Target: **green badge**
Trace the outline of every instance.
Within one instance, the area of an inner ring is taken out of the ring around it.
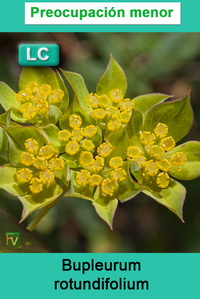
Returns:
[[[59,52],[59,46],[56,44],[21,44],[18,49],[18,61],[19,65],[24,66],[58,66],[60,57]]]

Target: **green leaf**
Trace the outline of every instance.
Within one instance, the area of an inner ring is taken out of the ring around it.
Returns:
[[[13,107],[16,103],[16,94],[8,85],[3,82],[0,82],[0,103],[2,106],[6,111]]]
[[[143,193],[144,193],[157,201],[157,202],[171,210],[173,212],[184,222],[182,213],[183,205],[185,198],[186,194],[186,190],[183,185],[174,180],[170,180],[170,183],[168,188],[164,189],[157,188],[157,190],[144,190]]]
[[[87,97],[89,93],[86,86],[83,78],[80,74],[72,72],[66,72],[68,71],[61,70],[61,71],[71,86],[74,92],[76,97],[79,104],[85,111],[89,111],[88,107],[87,98]]]
[[[173,165],[172,166],[169,172],[169,174],[177,179],[184,180],[190,180],[198,178],[200,175],[200,142],[194,141],[190,141],[176,147],[172,150],[166,153],[165,156],[166,158],[170,159],[174,153],[179,152],[183,152],[187,157],[187,161],[184,165],[177,167]]]
[[[22,153],[22,152],[26,151],[24,144],[25,140],[31,138],[32,138],[36,139],[39,145],[40,148],[44,145],[44,141],[42,136],[36,128],[26,126],[28,127],[24,127],[10,128],[4,127],[5,130],[8,138],[9,144],[9,150],[8,155],[10,164],[13,166],[19,166],[21,165],[20,161],[20,157]]]
[[[7,155],[8,141],[5,133],[3,129],[0,126],[0,158],[4,159],[6,162],[7,158]]]
[[[113,219],[118,205],[118,201],[117,199],[113,199],[107,202],[105,201],[104,203],[100,202],[100,203],[97,201],[93,201],[92,203],[97,213],[109,226],[112,230]]]
[[[23,196],[26,194],[27,190],[27,184],[18,184],[16,180],[16,177],[17,169],[8,164],[7,164],[0,167],[0,178],[1,176],[0,185],[0,189],[2,189],[6,191],[10,194],[16,196]]]
[[[5,165],[1,167],[0,168],[0,175],[1,179],[0,184],[0,189],[2,189],[13,195],[18,197],[20,200],[23,206],[22,218],[21,221],[22,221],[30,215],[35,211],[49,204],[55,200],[63,193],[63,189],[55,183],[53,183],[38,194],[33,194],[30,192],[28,183],[23,183],[25,184],[19,183],[17,182],[16,175],[18,169],[9,165]]]
[[[0,115],[0,126],[1,124],[6,126],[9,127],[20,127],[20,125],[14,122],[12,122],[10,118],[11,110],[7,110],[5,113],[1,114]]]
[[[53,105],[50,105],[49,108],[49,116],[48,123],[56,124],[59,120],[61,118],[62,114],[61,110],[57,107]]]
[[[58,136],[59,128],[53,124],[50,124],[44,127],[40,128],[39,129],[40,133],[42,134],[45,140],[45,142],[50,142],[53,146],[59,150],[59,152],[64,152],[65,146],[66,146],[66,142],[61,142],[58,138]]]
[[[134,137],[135,134],[140,133],[138,132],[142,130],[142,123],[143,121],[141,112],[136,110],[133,110],[132,115],[126,127],[128,134],[130,139]]]
[[[1,209],[0,210],[0,235],[5,237],[4,238],[0,238],[0,252],[5,253],[27,253],[25,252],[34,253],[44,253],[49,252],[42,243],[36,236],[36,235],[26,229],[23,225],[19,224],[15,218],[5,211]],[[6,246],[6,239],[5,234],[8,232],[19,232],[20,234],[20,245],[18,246]]]
[[[125,202],[132,199],[138,194],[142,191],[143,187],[137,183],[132,179],[129,171],[129,167],[127,162],[125,162],[123,167],[125,170],[127,174],[127,176],[125,180],[119,183],[119,186],[117,192],[117,197],[120,202]]]
[[[173,137],[175,140],[177,142],[185,136],[189,131],[192,125],[193,121],[193,113],[190,102],[190,97],[188,94],[184,99],[178,100],[162,103],[152,108],[147,112],[144,125],[144,130],[153,132],[154,129],[158,123],[163,123],[169,126],[169,130],[168,135]]]
[[[127,148],[129,145],[130,140],[127,133],[125,129],[120,129],[118,130],[113,132],[108,136],[107,140],[114,146],[114,150],[112,152],[110,156],[110,158],[114,156],[121,156],[122,158],[126,158],[126,152]]]
[[[138,110],[144,115],[146,114],[148,110],[157,104],[161,103],[167,99],[171,97],[168,95],[157,93],[153,93],[151,94],[147,94],[136,97],[133,99],[134,103],[134,106],[136,110]]]
[[[120,89],[122,92],[124,97],[127,87],[127,82],[125,74],[122,68],[121,67],[113,57],[111,55],[109,63],[104,73],[100,79],[97,85],[96,92],[97,90],[97,94],[101,95],[105,94],[108,96],[110,96],[110,91],[114,89]]]
[[[19,89],[22,90],[25,88],[28,83],[32,81],[36,81],[39,85],[46,84],[47,84],[51,85],[52,89],[58,89],[58,88],[64,91],[64,97],[61,103],[57,104],[56,104],[60,109],[63,113],[64,112],[66,111],[69,105],[69,96],[68,91],[65,85],[63,80],[60,75],[58,71],[55,72],[54,70],[48,67],[24,67],[21,72],[19,82]]]
[[[71,170],[70,175],[71,180],[71,184],[70,188],[68,192],[65,196],[68,197],[77,197],[91,201],[93,201],[94,187],[85,186],[81,186],[77,184],[75,179],[76,177],[77,171],[75,171]]]

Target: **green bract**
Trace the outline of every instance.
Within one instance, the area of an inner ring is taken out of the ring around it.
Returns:
[[[127,82],[124,72],[112,56],[106,70],[98,82],[96,91],[89,92],[81,75],[63,70],[54,71],[49,68],[37,67],[27,67],[22,70],[19,82],[20,91],[16,93],[4,83],[0,82],[0,102],[5,111],[0,117],[0,188],[18,197],[23,204],[22,221],[36,210],[43,208],[42,215],[47,211],[63,196],[72,198],[77,197],[90,201],[99,215],[112,227],[113,218],[119,201],[122,203],[135,197],[138,193],[143,192],[171,210],[183,220],[182,209],[186,193],[185,188],[174,179],[191,180],[200,176],[200,142],[192,141],[176,146],[176,142],[180,141],[189,131],[193,122],[193,116],[189,93],[185,98],[178,100],[170,100],[170,96],[163,94],[152,94],[142,95],[132,99],[126,97]],[[73,97],[71,101],[63,79],[67,80],[73,91]],[[29,226],[31,230],[39,220],[35,219],[35,224]]]

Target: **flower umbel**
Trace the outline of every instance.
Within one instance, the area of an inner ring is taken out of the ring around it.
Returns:
[[[51,86],[48,84],[43,84],[39,86],[40,85],[36,82],[34,81],[30,81],[26,86],[24,90],[19,91],[16,95],[16,100],[18,104],[18,109],[22,114],[23,118],[27,121],[31,121],[37,122],[47,117],[50,108],[50,104],[55,105],[60,104],[58,103],[62,102],[64,96],[64,92],[60,89],[56,89],[52,90]]]
[[[127,158],[131,161],[136,162],[140,168],[143,177],[143,181],[148,182],[147,177],[153,177],[156,179],[155,181],[158,187],[164,189],[168,187],[170,183],[170,178],[168,173],[173,165],[178,167],[186,163],[187,159],[186,155],[182,152],[178,152],[174,153],[172,157],[168,158],[167,152],[168,152],[174,148],[176,144],[172,136],[167,136],[168,132],[168,126],[162,123],[158,123],[153,133],[149,131],[140,131],[140,140],[142,145],[141,148],[137,146],[131,146],[127,148]],[[148,180],[151,181],[151,179]]]
[[[20,159],[21,164],[30,167],[23,168],[18,170],[16,176],[18,182],[22,184],[29,183],[29,188],[31,193],[35,194],[39,193],[46,188],[52,184],[55,180],[55,171],[61,170],[64,168],[65,164],[63,159],[57,157],[55,148],[50,144],[45,145],[39,149],[38,141],[33,138],[28,138],[30,139],[25,140],[24,146],[27,151],[22,153]]]

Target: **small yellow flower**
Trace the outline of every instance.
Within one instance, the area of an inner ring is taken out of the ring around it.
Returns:
[[[47,144],[49,145],[46,145],[41,148],[40,148],[39,152],[39,156],[43,158],[48,160],[49,159],[53,157],[55,155],[56,151],[52,145],[51,144]]]
[[[76,176],[76,182],[81,186],[85,186],[89,183],[90,177],[91,176],[89,171],[85,170],[81,170]]]
[[[26,102],[30,100],[32,96],[31,92],[28,90],[23,90],[19,91],[16,95],[16,98],[17,102],[24,103],[22,102]]]
[[[113,196],[113,194],[115,190],[115,183],[112,179],[108,178],[107,178],[103,180],[101,185],[101,189],[104,194],[108,195]]]
[[[23,118],[26,118],[24,119],[29,120],[35,117],[37,113],[36,112],[36,108],[31,104],[33,103],[26,103],[22,105],[23,106],[18,109],[23,113]]]
[[[49,168],[54,171],[62,170],[64,168],[64,164],[65,164],[63,159],[58,158],[54,158],[50,160],[49,163]]]
[[[113,119],[109,121],[107,125],[107,127],[109,131],[113,131],[117,130],[121,128],[121,121],[117,119]]]
[[[91,175],[89,182],[89,185],[93,187],[98,186],[101,184],[103,178],[99,175],[98,174],[95,174]]]
[[[32,154],[33,154],[37,153],[38,149],[38,143],[35,139],[31,138],[30,138],[26,140],[25,143],[25,147],[28,152]]]
[[[22,113],[26,111],[29,107],[32,107],[32,104],[30,102],[26,102],[26,103],[20,105],[19,107],[19,111]]]
[[[126,111],[124,112],[131,111],[134,107],[134,102],[128,98],[126,99],[124,99],[123,102],[121,102],[120,106],[121,110]]]
[[[33,103],[37,104],[42,101],[46,101],[47,99],[47,95],[43,94],[40,94],[38,93],[34,95],[31,100],[32,100]]]
[[[105,118],[106,114],[106,111],[103,109],[96,109],[92,111],[92,114],[93,118],[100,120],[104,118]]]
[[[72,135],[71,139],[76,141],[79,142],[83,139],[83,134],[82,129],[76,129],[78,130],[74,130],[72,131]]]
[[[169,175],[167,173],[161,172],[162,173],[158,174],[156,181],[158,185],[158,187],[163,188],[167,188],[169,184],[170,180],[169,179]]]
[[[114,103],[118,103],[123,99],[123,95],[121,90],[117,89],[114,89],[110,91],[110,97],[112,102]]]
[[[95,93],[90,93],[87,98],[88,103],[91,107],[92,108],[98,108],[99,102],[99,96]]]
[[[156,136],[156,137],[161,138],[163,138],[167,136],[168,132],[168,126],[162,123],[158,123],[155,129],[154,128],[154,132]]]
[[[121,168],[123,166],[123,162],[124,163],[122,158],[120,157],[115,157],[111,158],[109,162],[109,166],[114,169],[119,168]]]
[[[169,171],[171,167],[171,162],[170,164],[169,160],[165,159],[160,159],[162,160],[156,161],[156,162],[159,169],[165,172],[168,172]]]
[[[80,148],[78,142],[76,141],[72,141],[68,142],[65,148],[65,152],[70,155],[74,155],[78,152]]]
[[[97,127],[93,126],[95,125],[90,125],[86,127],[85,126],[83,133],[84,136],[88,138],[91,138],[95,136],[97,132]]]
[[[26,89],[30,90],[32,94],[34,94],[38,92],[39,91],[39,87],[37,82],[36,81],[32,81],[30,82],[26,85]]]
[[[48,84],[42,84],[39,89],[39,93],[45,94],[45,95],[49,96],[49,95],[51,92],[51,86]]]
[[[38,101],[35,108],[37,113],[40,115],[41,115],[45,114],[48,110],[49,109],[49,105],[47,101],[43,100],[39,101]]]
[[[82,124],[82,120],[80,116],[76,114],[72,114],[71,116],[70,114],[69,121],[69,126],[74,129],[78,129]]]
[[[136,158],[132,158],[132,160],[138,164],[141,169],[143,166],[144,166],[147,159],[145,156],[141,155],[141,156]]]
[[[20,183],[24,183],[29,182],[32,178],[33,176],[32,171],[27,168],[24,168],[20,170],[17,173],[17,178]]]
[[[181,166],[185,164],[187,160],[187,156],[182,152],[178,152],[174,153],[171,159],[171,163],[176,166]]]
[[[36,157],[33,163],[33,166],[38,169],[40,170],[44,170],[47,169],[48,165],[47,159],[46,161],[43,157]]]
[[[174,148],[176,144],[174,139],[172,138],[174,137],[169,136],[171,137],[168,137],[161,139],[160,144],[161,148],[162,146],[164,150],[167,151],[168,151]]]
[[[111,102],[108,96],[104,95],[103,95],[99,97],[99,106],[103,108],[108,108],[110,106]]]
[[[145,165],[144,174],[146,174],[150,176],[154,176],[158,173],[159,169],[156,163],[157,162],[152,161],[154,160],[150,160],[146,162]]]
[[[116,169],[111,171],[111,179],[114,181],[118,182],[122,182],[124,179],[125,181],[125,179],[127,175],[124,169],[120,168]]]
[[[29,189],[30,187],[31,192],[35,194],[39,193],[43,190],[43,186],[41,180],[39,178],[35,178],[35,176],[30,182]]]
[[[127,123],[128,123],[131,117],[131,114],[128,112],[124,112],[120,113],[119,117],[122,123],[126,124]]]
[[[55,178],[55,177],[52,171],[51,171],[47,169],[45,170],[40,172],[39,177],[41,181],[44,185],[49,185],[53,183]]]
[[[87,151],[93,151],[95,147],[94,143],[90,140],[85,139],[85,140],[82,141],[81,146],[81,147]]]
[[[94,172],[98,172],[102,170],[104,166],[104,158],[99,156],[96,156],[94,161],[92,165],[92,169]]]
[[[131,146],[127,148],[127,156],[130,158],[139,158],[142,154],[142,153],[139,147],[135,146]]]
[[[152,145],[151,147],[150,145],[150,151],[149,151],[151,156],[155,158],[160,158],[164,156],[165,152],[165,150],[160,146],[156,145]]]
[[[106,112],[109,117],[114,118],[118,118],[120,113],[119,109],[113,106],[108,107],[110,108],[106,108]]]
[[[106,142],[102,143],[97,149],[97,151],[98,155],[104,157],[108,157],[110,155],[114,148],[107,140]]]
[[[67,141],[71,138],[72,134],[67,130],[62,130],[58,132],[58,139],[62,141]]]
[[[154,134],[148,131],[142,131],[144,132],[140,132],[140,138],[141,142],[145,145],[151,145],[155,143],[156,138]]]
[[[25,152],[21,154],[20,159],[21,163],[27,166],[31,166],[33,163],[35,159],[36,158],[32,155],[34,154],[27,153]]]
[[[80,163],[83,167],[87,167],[93,164],[94,161],[92,153],[88,151],[82,151],[80,154],[79,160],[80,158]]]
[[[60,89],[57,89],[53,90],[49,96],[49,99],[50,103],[55,104],[61,102],[64,96],[64,92]]]

